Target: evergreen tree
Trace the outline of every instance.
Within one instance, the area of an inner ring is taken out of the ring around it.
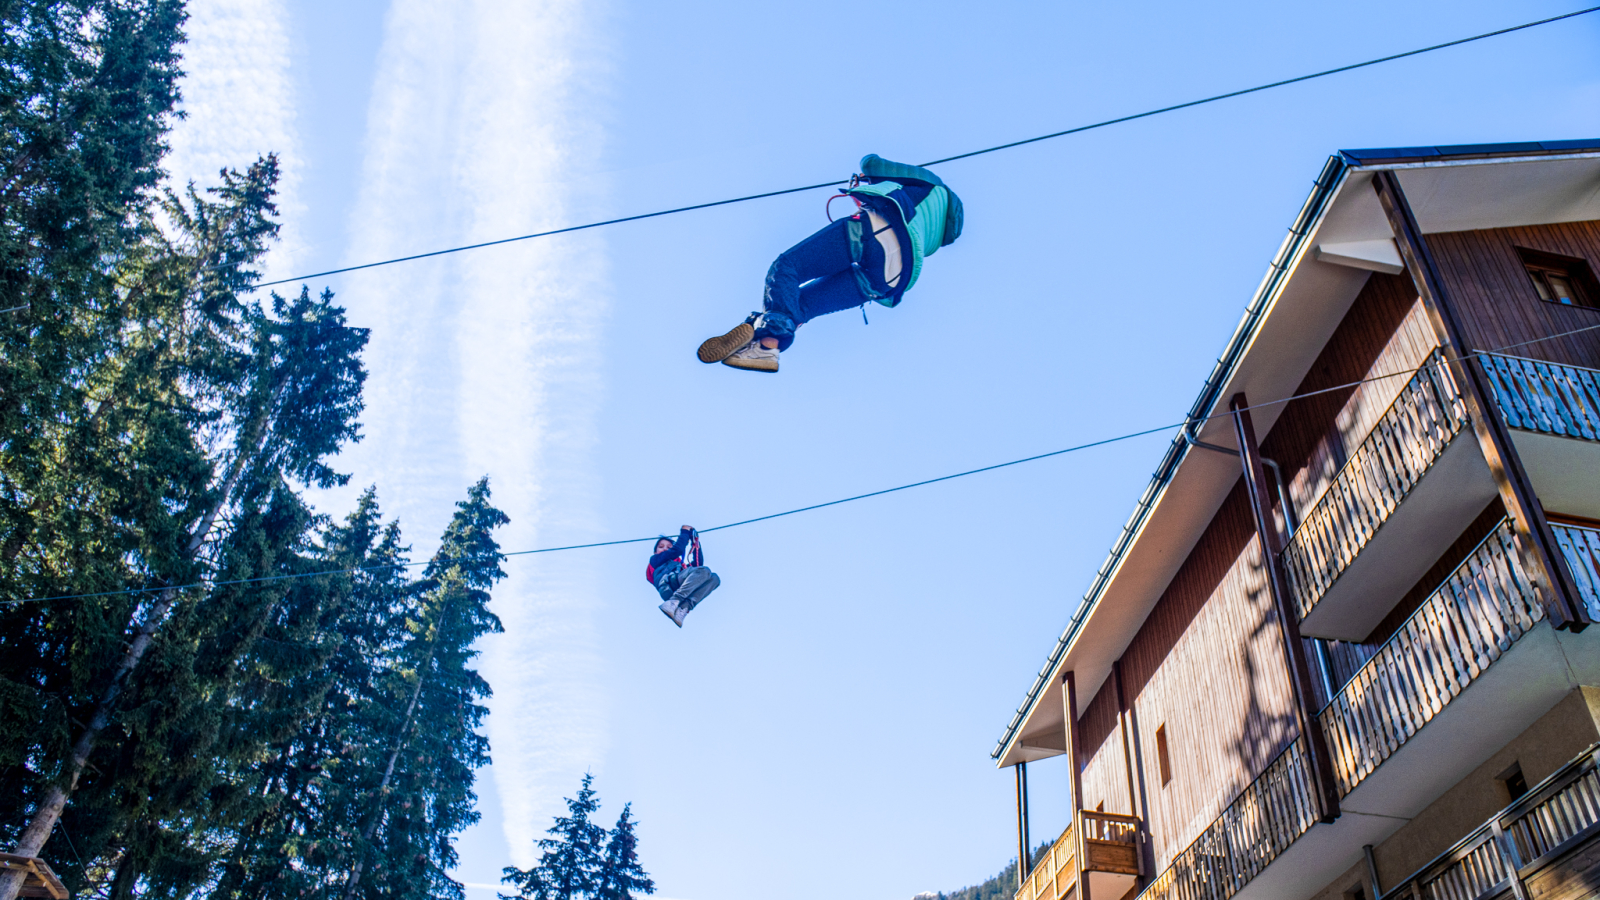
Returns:
[[[635,824],[631,816],[631,802],[626,806],[608,837],[598,879],[595,900],[634,900],[635,893],[647,895],[655,893],[655,885],[641,866],[637,853],[637,837],[634,830]]]
[[[592,822],[591,817],[599,810],[599,800],[592,786],[592,774],[585,773],[576,799],[567,798],[568,815],[556,818],[555,823],[547,832],[550,836],[537,841],[542,857],[534,867],[524,870],[513,867],[505,867],[503,880],[517,888],[517,894],[499,894],[501,900],[587,900],[594,897],[599,888],[607,834],[604,828]]]
[[[341,896],[346,899],[462,897],[462,886],[447,875],[457,860],[452,837],[481,817],[474,809],[474,770],[489,762],[488,741],[478,730],[488,710],[478,702],[491,694],[488,683],[471,667],[479,638],[503,630],[498,619],[488,608],[489,590],[504,574],[493,531],[510,520],[491,504],[487,478],[476,483],[459,505],[440,546],[414,588],[415,601],[405,611],[405,635],[380,683],[388,716],[383,753],[362,769],[365,795],[356,802],[351,866]]]
[[[6,679],[67,696],[66,724],[43,734],[47,779],[35,779],[31,818],[17,838],[17,853],[38,854],[75,792],[87,835],[79,854],[118,857],[112,894],[129,897],[140,877],[170,893],[203,878],[210,858],[196,846],[210,841],[228,742],[239,757],[252,754],[252,728],[224,729],[232,694],[245,679],[240,665],[294,586],[279,582],[189,588],[201,579],[235,580],[306,571],[300,556],[313,521],[291,484],[328,486],[341,480],[323,461],[355,435],[363,376],[358,357],[366,332],[348,327],[328,295],[245,305],[236,296],[247,280],[239,268],[260,256],[271,236],[276,163],[270,156],[243,173],[226,172],[211,196],[166,197],[172,238],[151,229],[123,261],[124,308],[137,312],[114,352],[85,371],[99,399],[89,414],[64,421],[66,451],[41,467],[61,489],[33,506],[43,520],[64,519],[66,527],[45,541],[22,540],[10,576],[28,585],[22,596],[122,587],[148,591],[95,603],[71,600],[14,607],[0,637],[38,659],[38,648],[57,651],[53,668]],[[70,635],[73,640],[52,646],[48,632]],[[90,757],[115,759],[116,765],[89,767]],[[180,819],[177,831],[158,823]],[[101,576],[85,586],[83,572]],[[315,664],[315,652],[295,665]]]
[[[104,425],[95,378],[129,329],[113,265],[147,237],[141,214],[158,179],[166,119],[176,102],[182,4],[176,0],[65,3],[54,0],[13,0],[0,6],[0,310],[0,399],[0,598],[13,599],[120,587],[129,543],[111,534],[127,504],[101,503],[101,510],[82,510],[85,499],[116,500],[105,488],[69,477],[74,461],[94,459],[78,436]],[[96,653],[102,623],[121,621],[125,610],[113,605],[0,609],[0,719],[34,724],[0,737],[0,838],[15,839],[21,816],[65,755],[82,687],[81,655]]]

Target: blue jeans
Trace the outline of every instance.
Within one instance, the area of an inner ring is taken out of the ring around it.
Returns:
[[[764,319],[756,337],[777,337],[780,351],[788,349],[797,327],[819,316],[861,306],[868,300],[861,292],[853,270],[846,218],[831,223],[778,256],[767,274],[763,299]],[[863,242],[863,257],[860,264],[876,290],[888,291],[882,280],[884,261],[882,246],[868,234]]]

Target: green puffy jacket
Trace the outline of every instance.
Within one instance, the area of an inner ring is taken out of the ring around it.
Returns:
[[[916,283],[924,258],[956,240],[962,231],[964,214],[960,199],[932,172],[924,168],[885,160],[875,154],[869,154],[861,160],[861,171],[872,183],[859,183],[845,192],[853,196],[881,198],[892,202],[875,206],[889,208],[898,214],[896,233],[903,231],[910,241],[910,272],[904,287],[883,296],[871,288],[864,273],[857,266],[856,275],[863,294],[886,306],[896,306],[901,296]],[[858,263],[862,256],[863,229],[860,220],[850,220],[851,255]],[[904,191],[907,182],[933,188],[922,201],[913,206]]]

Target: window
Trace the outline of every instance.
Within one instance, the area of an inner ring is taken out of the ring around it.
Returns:
[[[1365,892],[1362,886],[1358,885],[1348,889],[1344,893],[1345,900],[1366,900]]]
[[[1528,785],[1519,763],[1515,763],[1496,778],[1504,785],[1509,801],[1513,802],[1519,799],[1528,792]]]
[[[1165,786],[1171,781],[1172,775],[1167,737],[1164,724],[1157,728],[1155,734],[1158,765],[1161,785]]]
[[[1540,299],[1562,305],[1600,308],[1600,288],[1586,260],[1522,248],[1518,248],[1518,253]]]

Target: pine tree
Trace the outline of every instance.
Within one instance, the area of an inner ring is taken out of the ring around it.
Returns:
[[[91,377],[113,354],[130,327],[113,267],[147,236],[141,215],[159,178],[166,119],[177,101],[178,55],[184,13],[180,0],[63,3],[52,0],[15,0],[0,6],[0,307],[0,398],[0,598],[13,599],[120,587],[130,543],[108,532],[130,505],[113,491],[63,476],[75,460],[87,458],[81,434],[95,430],[99,383]],[[66,753],[83,681],[82,656],[95,654],[103,623],[123,621],[126,609],[114,603],[77,609],[10,607],[0,613],[0,720],[34,724],[0,736],[0,809],[25,811]],[[18,820],[6,817],[0,836],[15,838]],[[98,511],[79,508],[86,497],[102,501]]]
[[[453,836],[480,818],[474,807],[474,770],[489,762],[487,739],[478,731],[488,710],[478,702],[491,694],[488,683],[471,667],[479,638],[503,629],[488,607],[491,586],[504,576],[501,553],[492,533],[510,520],[489,502],[491,494],[486,477],[472,486],[446,530],[442,543],[414,588],[416,601],[405,610],[406,634],[382,683],[390,720],[382,755],[364,770],[366,793],[357,803],[351,866],[340,896],[346,899],[463,897],[462,886],[447,875],[457,861]]]
[[[403,614],[412,587],[405,577],[406,553],[397,523],[382,524],[374,489],[366,490],[343,525],[328,527],[321,541],[321,561],[325,567],[349,570],[336,579],[346,587],[341,604],[329,608],[319,631],[337,643],[325,666],[305,678],[320,689],[310,714],[294,732],[271,744],[263,758],[241,777],[243,792],[258,800],[240,822],[210,897],[234,900],[288,896],[328,896],[329,885],[341,886],[348,867],[344,846],[347,824],[355,821],[362,797],[363,759],[389,736],[373,713],[379,709],[381,674],[405,633]]]
[[[655,885],[639,862],[637,851],[637,839],[630,803],[625,805],[616,825],[608,836],[599,874],[594,900],[635,900],[635,893],[648,895],[655,893]]]
[[[547,832],[550,836],[537,841],[542,856],[533,868],[522,870],[513,866],[504,868],[503,880],[517,888],[517,894],[499,894],[501,900],[587,900],[594,897],[599,888],[607,834],[605,829],[589,820],[599,810],[599,800],[592,786],[593,774],[585,773],[576,799],[567,798],[568,815],[556,818],[555,823]]]
[[[116,352],[87,372],[99,396],[91,413],[67,422],[67,451],[45,467],[61,490],[34,507],[85,534],[68,544],[21,541],[15,568],[47,595],[83,589],[78,573],[100,573],[100,584],[153,589],[99,603],[24,604],[8,624],[22,626],[2,639],[36,655],[52,619],[67,618],[60,667],[70,725],[44,734],[53,776],[33,790],[32,817],[17,839],[17,853],[38,854],[75,792],[89,828],[80,854],[118,856],[112,892],[126,895],[141,877],[172,891],[203,878],[209,859],[196,845],[207,842],[218,781],[228,762],[222,746],[248,730],[224,730],[229,697],[244,677],[240,666],[291,588],[272,582],[207,589],[187,587],[202,579],[235,580],[300,571],[311,518],[290,483],[326,486],[340,481],[323,460],[354,437],[363,376],[358,358],[366,332],[348,327],[328,295],[245,305],[236,296],[247,280],[239,268],[260,256],[271,236],[276,162],[270,156],[243,173],[226,172],[212,197],[167,195],[173,238],[150,232],[124,261],[125,306],[137,310],[141,327],[127,330]],[[32,672],[24,682],[49,686],[49,672]],[[249,756],[251,739],[232,741],[235,754]],[[89,767],[91,757],[115,759],[118,765]],[[77,547],[107,558],[98,568]],[[178,831],[160,824],[163,818],[183,819]]]

